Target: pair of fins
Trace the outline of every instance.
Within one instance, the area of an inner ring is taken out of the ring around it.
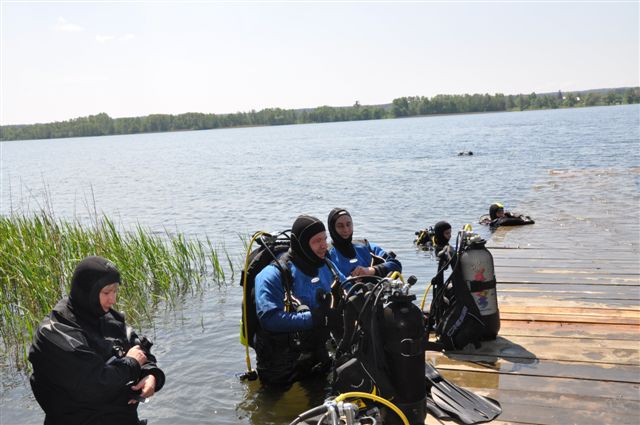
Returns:
[[[427,396],[427,409],[434,416],[440,419],[452,419],[465,425],[469,425],[488,422],[496,418],[502,411],[500,404],[496,401],[492,399],[478,395],[454,384],[442,377],[435,367],[427,362],[425,364],[425,373],[429,390]]]

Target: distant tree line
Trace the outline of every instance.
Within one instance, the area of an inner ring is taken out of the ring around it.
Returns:
[[[105,113],[72,119],[67,121],[28,125],[9,125],[0,127],[0,141],[95,136],[225,128],[238,127],[279,125],[379,119],[444,114],[544,109],[640,103],[640,87],[604,91],[597,90],[569,93],[522,94],[516,95],[493,94],[438,95],[430,98],[418,96],[396,98],[391,104],[370,106],[362,105],[357,101],[352,107],[339,107],[323,106],[312,109],[290,109],[270,108],[256,111],[221,114],[187,113],[178,115],[156,114],[143,117],[121,118],[111,118]]]

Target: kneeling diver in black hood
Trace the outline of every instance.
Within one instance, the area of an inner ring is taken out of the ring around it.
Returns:
[[[111,308],[115,304],[120,280],[120,273],[112,263],[102,257],[92,256],[81,261],[76,268],[72,278],[70,296],[60,301],[38,327],[28,357],[33,366],[30,382],[35,397],[45,413],[44,425],[140,425],[137,410],[138,402],[153,395],[164,386],[165,375],[156,365],[156,359],[149,351],[152,344],[145,337],[139,338],[125,323],[124,316]]]
[[[291,248],[277,263],[273,262],[260,271],[255,280],[255,294],[256,310],[260,325],[255,337],[258,376],[263,384],[286,387],[297,381],[319,374],[326,374],[330,366],[330,360],[326,345],[329,336],[329,329],[335,326],[338,314],[331,307],[331,286],[336,278],[341,282],[346,279],[326,257],[328,247],[325,225],[317,218],[301,214],[293,224],[291,234]]]

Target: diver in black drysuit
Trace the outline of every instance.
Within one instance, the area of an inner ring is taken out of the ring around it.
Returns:
[[[495,229],[501,226],[512,226],[533,224],[536,222],[529,217],[522,215],[517,216],[512,214],[511,212],[505,212],[504,207],[500,204],[495,203],[490,206],[489,213],[490,217],[490,221],[489,225],[491,229]]]
[[[451,225],[445,221],[438,221],[434,227],[434,234],[435,254],[438,259],[438,263],[437,274],[433,277],[431,282],[433,286],[433,296],[434,300],[438,299],[440,301],[442,296],[441,292],[445,290],[444,285],[444,271],[451,265],[455,263],[455,250],[449,244],[451,236]],[[430,320],[438,320],[440,316],[443,303],[440,302],[436,303],[432,303],[432,307],[430,313]],[[443,295],[446,299],[446,294]]]
[[[101,306],[101,291],[107,286],[120,283],[120,274],[113,264],[101,257],[88,257],[81,261],[76,268],[72,279],[70,296],[61,300],[38,327],[28,357],[33,366],[33,373],[30,379],[31,386],[36,399],[45,413],[44,425],[140,425],[137,410],[139,404],[136,399],[140,392],[131,389],[133,385],[149,383],[148,396],[161,389],[165,380],[164,373],[156,365],[154,356],[148,351],[150,344],[143,349],[139,345],[141,340],[130,329],[128,333],[123,315],[110,308]]]

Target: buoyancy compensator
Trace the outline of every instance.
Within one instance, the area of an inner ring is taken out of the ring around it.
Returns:
[[[424,250],[433,250],[435,246],[434,240],[435,232],[433,226],[429,226],[431,227],[423,229],[415,232],[416,237],[414,240],[414,244],[418,247]]]
[[[413,276],[405,283],[402,279],[384,278],[373,276],[362,278],[350,278],[344,284],[350,283],[352,288],[347,292],[344,308],[344,334],[337,349],[332,381],[334,392],[341,394],[355,392],[377,395],[393,402],[408,419],[410,424],[423,424],[426,416],[426,389],[424,373],[425,352],[427,341],[426,327],[423,313],[413,302],[416,296],[409,293],[409,289],[417,281]],[[398,416],[387,412],[383,409],[384,424],[396,424]]]
[[[458,233],[457,246],[450,262],[452,273],[444,283],[434,284],[434,294],[428,317],[429,330],[433,329],[443,350],[459,350],[470,344],[478,346],[481,340],[495,339],[500,327],[493,259],[485,244],[487,242],[468,228]],[[450,263],[446,263],[439,272],[446,267]],[[432,282],[438,282],[435,278]]]
[[[256,311],[255,298],[255,278],[261,270],[272,262],[281,267],[277,260],[288,251],[290,244],[290,231],[286,230],[280,233],[272,234],[260,231],[253,235],[248,247],[244,267],[241,273],[240,284],[243,288],[243,294],[240,339],[241,344],[245,346],[247,368],[247,372],[241,375],[241,379],[257,380],[257,373],[252,369],[248,349],[254,348],[254,337],[260,326]],[[286,280],[289,275],[287,270],[282,270]],[[255,250],[251,249],[255,241],[259,246]]]

